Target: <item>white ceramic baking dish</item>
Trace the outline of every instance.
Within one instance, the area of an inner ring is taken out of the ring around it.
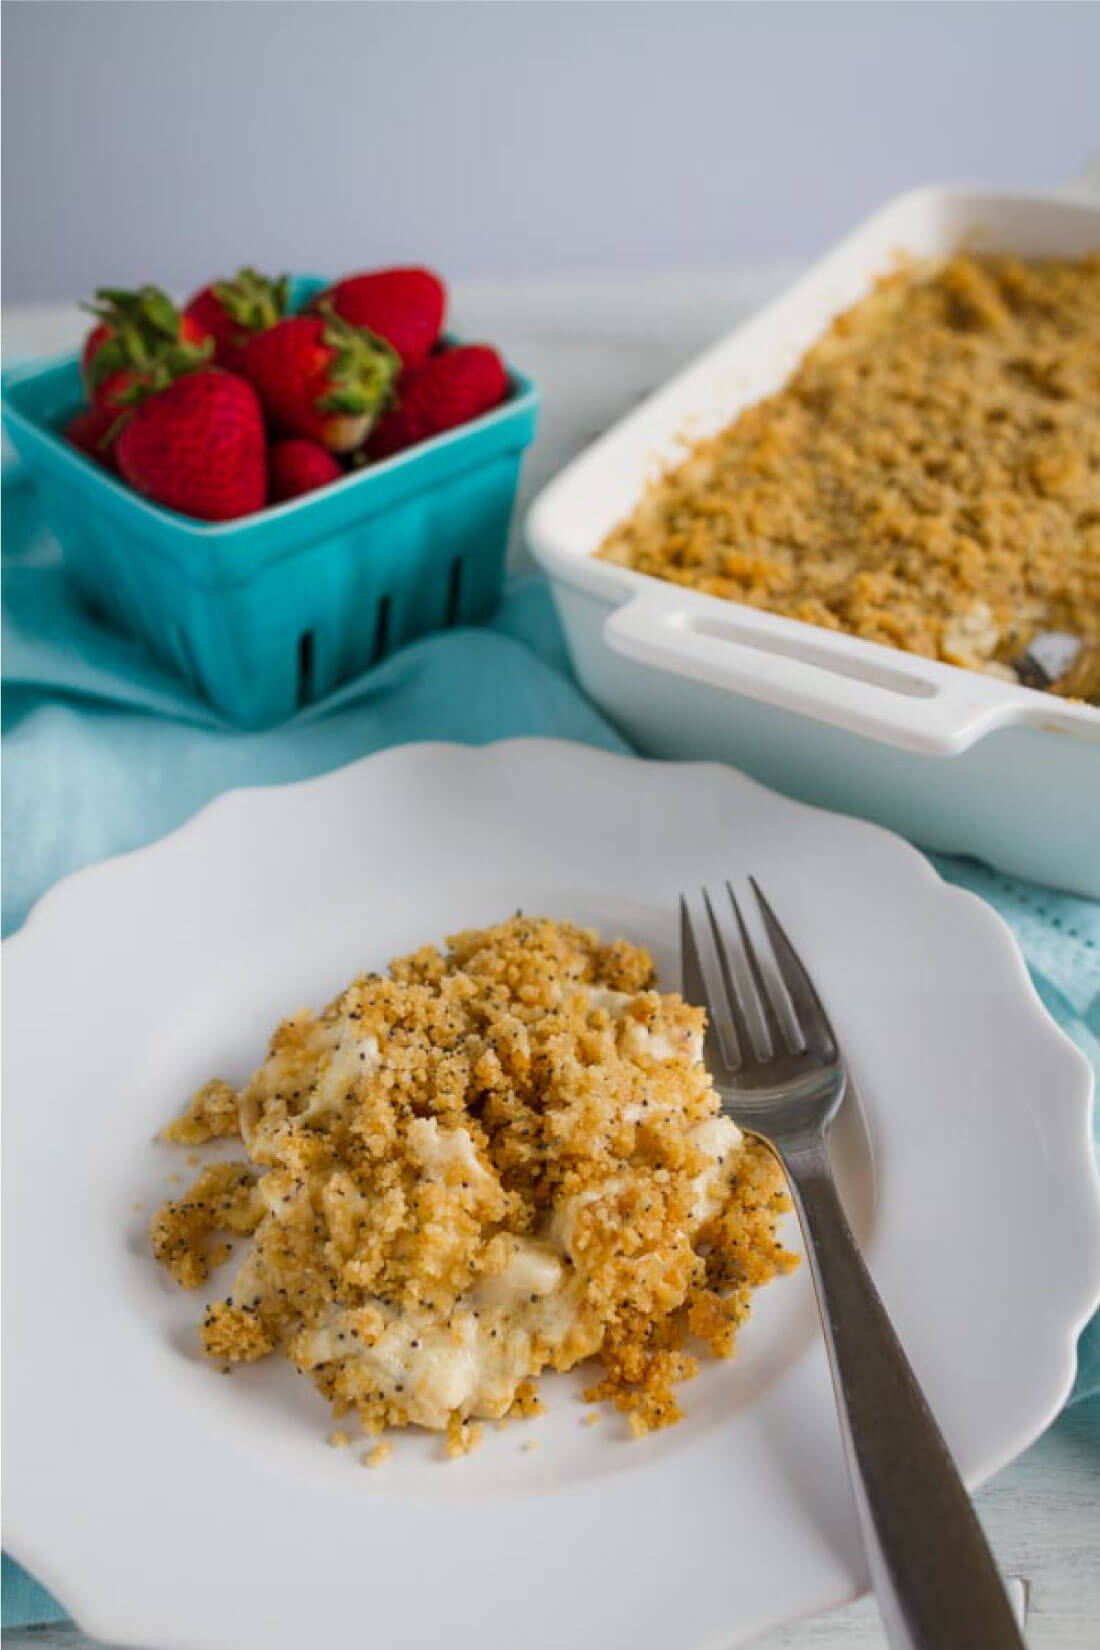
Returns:
[[[778,388],[835,315],[859,299],[899,255],[940,258],[962,246],[1027,255],[1072,256],[1100,248],[1100,206],[1085,200],[924,188],[888,203],[780,297],[706,353],[572,462],[537,498],[526,521],[530,550],[549,575],[577,673],[586,690],[642,751],[660,756],[726,760],[790,795],[878,821],[933,849],[973,854],[1006,871],[1100,898],[1100,710],[686,589],[593,559],[604,534],[634,506],[648,477],[682,454],[687,442],[721,428],[745,406]]]

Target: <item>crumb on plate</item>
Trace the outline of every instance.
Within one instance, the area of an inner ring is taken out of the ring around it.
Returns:
[[[173,1120],[162,1130],[161,1137],[166,1142],[185,1145],[201,1145],[219,1137],[239,1135],[239,1102],[237,1093],[228,1083],[215,1079],[205,1084],[193,1097],[183,1114]]]
[[[470,1453],[482,1441],[483,1429],[479,1423],[461,1420],[453,1414],[448,1423],[446,1433],[446,1455],[448,1459],[456,1459]]]

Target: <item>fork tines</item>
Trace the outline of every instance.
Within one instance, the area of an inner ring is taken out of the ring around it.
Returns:
[[[837,1047],[832,1028],[811,979],[755,878],[749,877],[775,969],[789,998],[788,1011],[774,982],[770,982],[730,881],[725,881],[723,893],[703,887],[699,897],[705,924],[695,922],[687,898],[680,897],[681,938],[685,996],[706,1005],[708,1012],[706,1058],[733,1071],[764,1065],[786,1054],[807,1054],[828,1062],[837,1059]],[[758,1052],[751,1024],[754,1009],[766,1036],[768,1051]]]

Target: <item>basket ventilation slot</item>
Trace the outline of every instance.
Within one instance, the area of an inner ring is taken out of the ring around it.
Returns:
[[[391,600],[388,595],[379,600],[376,616],[375,631],[371,656],[371,665],[377,664],[386,656],[389,638],[390,610]]]
[[[300,709],[312,702],[314,691],[314,632],[310,630],[300,634],[298,645],[297,702]]]
[[[171,640],[174,644],[172,651],[181,674],[188,683],[201,691],[202,683],[190,645],[186,630],[181,627],[173,627],[169,632]]]
[[[445,623],[449,627],[453,627],[459,623],[462,588],[463,562],[461,557],[456,557],[451,565]]]

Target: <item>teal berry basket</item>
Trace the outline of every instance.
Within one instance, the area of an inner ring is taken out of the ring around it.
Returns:
[[[3,374],[0,406],[9,437],[40,492],[43,511],[83,597],[116,628],[143,641],[156,657],[191,683],[230,723],[254,730],[283,721],[419,636],[485,619],[498,600],[522,455],[535,433],[539,393],[531,382],[510,368],[506,402],[475,420],[310,494],[229,523],[206,524],[151,504],[68,444],[59,431],[84,401],[77,353],[55,361],[14,368]],[[328,283],[304,276],[293,283],[292,304],[296,309]]]

